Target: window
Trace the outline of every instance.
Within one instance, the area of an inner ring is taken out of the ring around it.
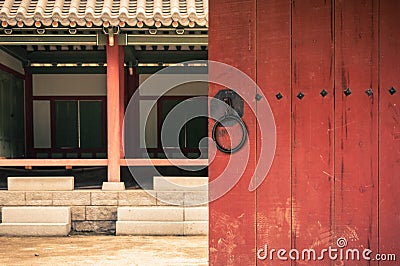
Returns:
[[[102,130],[103,126],[102,119],[102,101],[68,100],[57,100],[55,103],[55,148],[100,148],[104,147]]]
[[[179,148],[184,149],[188,149],[199,148],[200,141],[207,136],[207,129],[208,121],[207,117],[197,117],[189,120],[184,117],[185,122],[180,131],[179,136]],[[161,138],[161,129],[166,118],[173,108],[183,101],[189,99],[186,97],[162,97],[159,101],[158,105],[160,109],[158,122],[159,121],[159,135]],[[163,146],[166,147],[176,147],[176,136],[172,134],[163,139],[165,143],[159,142],[159,147]],[[207,108],[206,104],[203,108]],[[184,112],[181,116],[185,116]]]
[[[207,156],[206,152],[207,146],[207,142],[201,142],[202,139],[207,137],[208,133],[208,118],[205,116],[196,117],[192,119],[193,115],[188,114],[192,111],[186,108],[192,108],[190,101],[191,96],[163,96],[154,102],[156,98],[150,101],[149,97],[139,101],[140,118],[140,122],[138,127],[140,131],[140,142],[141,154],[147,153],[148,156],[156,158],[163,158],[167,156],[170,158],[182,158],[182,153],[189,158],[198,158]],[[172,113],[172,119],[177,122],[177,126],[181,127],[180,130],[173,126],[168,127],[166,119],[172,110],[185,100],[184,107],[180,106],[178,113]],[[207,114],[207,101],[196,105],[196,110],[203,114]],[[201,155],[201,151],[206,153]]]
[[[106,158],[106,110],[105,97],[67,97],[55,96],[53,97],[36,97],[33,103],[34,107],[34,150],[36,157],[45,158]]]

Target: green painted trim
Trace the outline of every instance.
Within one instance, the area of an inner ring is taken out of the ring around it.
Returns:
[[[0,45],[98,45],[99,41],[98,34],[94,35],[80,34],[75,35],[67,34],[57,34],[29,35],[19,34],[3,35],[3,33],[0,37]]]

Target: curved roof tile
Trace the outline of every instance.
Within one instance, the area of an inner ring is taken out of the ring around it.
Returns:
[[[92,25],[101,26],[105,22],[113,26],[122,25],[136,26],[140,20],[139,26],[143,25],[152,26],[169,26],[172,24],[176,26],[176,22],[183,26],[193,26],[196,24],[200,26],[208,26],[208,0],[103,0],[99,1],[95,0],[0,0],[0,21],[4,22],[11,26],[20,25],[25,25],[30,26],[37,22],[47,26],[57,22],[64,26],[70,26],[71,22],[75,22],[78,26]]]

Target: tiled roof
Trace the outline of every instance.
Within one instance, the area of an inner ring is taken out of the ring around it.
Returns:
[[[108,26],[152,26],[160,27],[163,26],[171,26],[176,27],[180,25],[185,26],[208,26],[208,0],[99,0],[0,0],[0,20],[4,28],[6,25],[23,27],[26,26],[57,26],[60,24],[64,26]]]

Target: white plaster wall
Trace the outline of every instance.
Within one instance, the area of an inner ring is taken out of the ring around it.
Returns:
[[[158,74],[159,78],[153,80],[159,80],[153,83],[153,81],[151,86],[145,85],[139,89],[140,95],[147,96],[159,96],[163,91],[167,91],[162,95],[167,96],[208,96],[208,82],[192,82],[183,84],[178,86],[172,86],[171,90],[167,87],[174,83],[178,81],[189,80],[207,80],[207,74]],[[139,74],[139,85],[142,85],[143,82],[153,75],[151,74]]]
[[[106,74],[34,74],[33,77],[33,95],[36,96],[106,96],[107,83]]]
[[[50,101],[44,100],[45,101],[39,100],[34,100],[33,103],[33,114],[34,136],[34,148],[51,148],[51,132]]]

